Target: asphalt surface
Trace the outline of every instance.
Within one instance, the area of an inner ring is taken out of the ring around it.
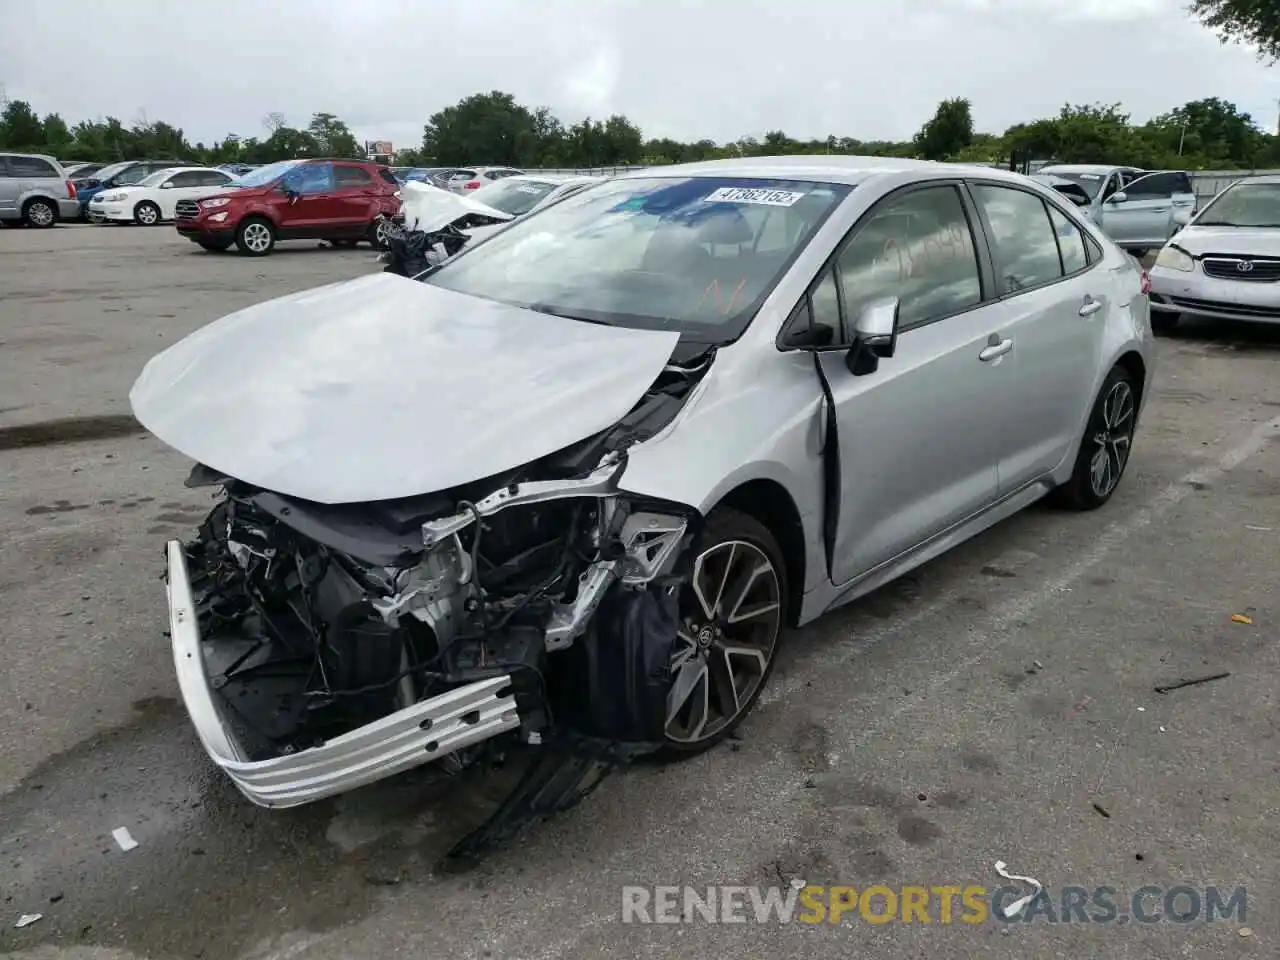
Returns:
[[[471,778],[446,786],[414,773],[302,811],[268,812],[249,806],[205,759],[180,705],[164,631],[161,542],[199,521],[209,499],[182,486],[188,463],[134,432],[81,443],[0,449],[0,616],[4,629],[0,708],[0,954],[28,958],[567,958],[1069,958],[1274,957],[1280,949],[1280,752],[1276,740],[1280,548],[1280,330],[1193,326],[1159,342],[1159,367],[1126,479],[1107,508],[1082,516],[1035,507],[871,597],[790,637],[768,692],[736,741],[676,767],[640,767],[614,776],[579,807],[531,831],[466,874],[442,875],[434,864],[463,828],[500,795],[497,779]],[[376,269],[369,253],[300,248],[261,260],[203,254],[165,228],[0,230],[0,427],[52,418],[127,412],[127,389],[149,354],[242,303]],[[951,923],[871,925],[852,913],[839,924],[622,924],[622,887],[684,884],[1001,886],[996,860],[1050,888],[1114,886],[1122,913],[1140,886],[1247,887],[1246,920],[1141,923]],[[1154,686],[1226,671],[1228,677],[1160,695]],[[125,826],[140,845],[124,853],[110,834]],[[23,930],[13,926],[26,913],[44,916]]]

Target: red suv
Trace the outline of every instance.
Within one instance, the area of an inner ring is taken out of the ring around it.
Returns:
[[[400,209],[399,185],[388,167],[370,162],[336,159],[308,159],[277,162],[252,170],[236,181],[227,192],[197,200],[178,200],[175,210],[176,231],[207,250],[223,251],[234,243],[243,254],[261,257],[271,252],[278,240],[303,239],[325,239],[339,246],[352,246],[365,239],[379,249],[385,246],[383,231],[386,221],[380,216],[395,217]]]

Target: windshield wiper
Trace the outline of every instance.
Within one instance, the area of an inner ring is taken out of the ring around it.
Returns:
[[[1240,225],[1224,221],[1204,220],[1196,223],[1196,226],[1219,226],[1236,227]]]
[[[534,303],[527,305],[526,309],[545,314],[567,319],[599,325],[611,326],[611,324],[604,320],[570,314],[549,304],[543,303]]]

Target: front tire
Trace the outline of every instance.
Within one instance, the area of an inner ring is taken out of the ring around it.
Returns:
[[[701,754],[731,734],[753,708],[773,669],[788,602],[784,555],[769,529],[749,515],[723,507],[712,512],[693,549],[691,571],[681,588],[680,607],[681,628],[671,663],[672,685],[668,695],[662,756],[670,760]]]
[[[371,245],[375,250],[382,251],[388,250],[390,245],[386,233],[387,225],[387,221],[380,217],[371,223],[366,233],[366,237]]]
[[[1055,499],[1060,506],[1081,511],[1097,509],[1109,500],[1121,481],[1130,456],[1136,423],[1138,399],[1137,388],[1131,373],[1117,364],[1104,381],[1090,413],[1070,480],[1055,491]]]
[[[241,222],[236,231],[235,242],[240,252],[245,255],[257,257],[269,255],[276,242],[275,230],[269,221],[259,217],[251,217]]]
[[[54,226],[58,219],[58,213],[55,205],[49,200],[37,197],[27,201],[22,208],[22,218],[29,226],[37,228],[49,228]]]
[[[141,201],[134,208],[134,219],[136,223],[142,226],[154,226],[160,223],[161,216],[161,212],[158,206],[154,203],[150,201]]]

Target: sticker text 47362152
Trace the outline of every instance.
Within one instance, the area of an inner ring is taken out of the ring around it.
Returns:
[[[704,198],[704,202],[717,202],[759,204],[775,206],[790,207],[806,195],[801,192],[756,188],[723,187],[716,190]]]

